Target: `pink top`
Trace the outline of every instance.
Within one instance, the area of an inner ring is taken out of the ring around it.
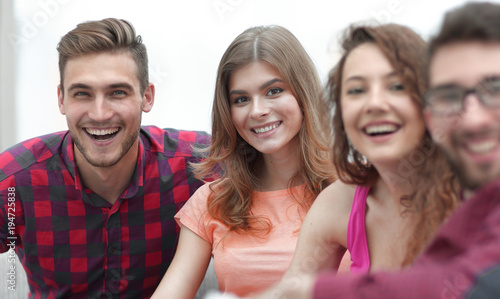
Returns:
[[[347,248],[351,255],[352,264],[351,265],[351,273],[368,273],[370,266],[370,260],[366,234],[366,223],[365,219],[366,211],[366,204],[367,198],[370,188],[368,187],[356,186],[355,192],[347,229]]]
[[[241,296],[248,296],[253,293],[262,291],[278,282],[290,264],[295,249],[300,228],[306,212],[290,194],[290,190],[284,190],[264,192],[253,191],[253,199],[252,214],[264,217],[272,223],[272,230],[266,235],[240,234],[230,230],[224,224],[210,216],[207,210],[207,200],[210,194],[209,184],[205,184],[197,190],[175,217],[177,221],[182,224],[212,245],[212,254],[214,258],[214,266],[220,290],[227,293],[231,293]],[[292,188],[298,199],[304,197],[305,184]]]

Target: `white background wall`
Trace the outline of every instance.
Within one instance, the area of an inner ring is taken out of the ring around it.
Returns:
[[[289,28],[303,44],[317,65],[323,80],[337,59],[336,48],[340,32],[350,23],[365,20],[402,23],[410,26],[426,38],[435,31],[445,10],[465,2],[461,0],[362,0],[358,1],[300,0],[169,0],[165,1],[153,0],[2,0],[2,14],[8,14],[8,18],[2,16],[0,54],[2,72],[0,77],[1,107],[0,150],[25,139],[52,132],[66,129],[65,119],[57,109],[56,87],[59,80],[56,45],[64,34],[83,21],[114,17],[123,18],[132,22],[149,50],[151,80],[156,86],[156,102],[152,112],[143,116],[143,124],[154,124],[160,127],[173,127],[185,129],[210,130],[210,112],[217,65],[225,49],[234,38],[246,28],[257,25],[278,24]],[[11,3],[13,14],[8,13],[4,8],[4,3]]]
[[[143,116],[143,124],[154,124],[160,127],[172,127],[210,131],[210,112],[217,65],[225,49],[236,36],[250,26],[274,24],[285,26],[295,34],[315,61],[323,80],[337,59],[337,42],[341,32],[352,22],[365,21],[395,22],[410,26],[426,39],[435,32],[441,21],[444,11],[466,2],[462,0],[349,0],[341,1],[317,0],[139,0],[0,0],[0,151],[22,140],[52,132],[66,129],[65,118],[58,112],[56,90],[59,79],[56,46],[62,36],[81,22],[109,17],[123,18],[132,22],[148,48],[150,59],[150,79],[156,86],[156,102],[152,112]],[[6,254],[0,256],[0,298],[26,298],[26,292],[7,292],[5,276]],[[26,291],[24,274],[18,266],[18,287]]]

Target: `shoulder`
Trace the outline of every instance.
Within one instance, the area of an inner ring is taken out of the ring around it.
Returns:
[[[214,186],[214,182],[207,182],[198,188],[189,199],[186,203],[185,206],[199,206],[204,208],[205,210],[207,207],[207,203],[210,196],[213,191]]]
[[[63,142],[69,131],[63,131],[26,140],[15,145],[0,154],[0,181],[18,172],[29,168],[38,163],[42,163],[51,158],[59,155],[62,151]]]
[[[192,198],[195,198],[204,202],[206,202],[212,191],[212,188],[213,182],[203,184],[200,188],[199,187],[193,195]]]
[[[304,221],[303,227],[307,225],[313,233],[329,240],[329,241],[336,242],[345,246],[347,233],[347,227],[350,215],[354,193],[357,186],[345,184],[339,180],[330,185],[321,192],[311,207]]]
[[[171,128],[163,129],[153,126],[143,126],[141,129],[141,139],[142,139],[146,150],[153,152],[160,152],[169,157],[180,156],[199,156],[194,149],[200,149],[208,147],[210,140],[210,136],[207,132],[201,131],[196,131],[180,130]]]
[[[317,218],[317,221],[327,224],[335,225],[346,222],[347,223],[350,215],[354,194],[356,187],[355,185],[348,185],[338,180],[323,190],[318,196],[311,207],[307,217],[312,218]]]
[[[206,183],[198,188],[195,192],[187,201],[176,216],[177,219],[181,219],[181,222],[186,225],[183,221],[187,219],[190,220],[193,225],[208,215],[208,204],[207,206],[208,199],[212,191],[210,187],[211,183]]]
[[[352,204],[355,192],[357,186],[355,185],[347,184],[339,180],[337,180],[326,188],[319,194],[314,203],[313,206],[316,205],[322,207],[336,207],[335,211],[340,211],[340,212],[348,210],[350,211]]]

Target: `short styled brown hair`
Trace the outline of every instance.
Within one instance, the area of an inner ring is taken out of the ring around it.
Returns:
[[[57,50],[59,54],[59,62],[60,82],[61,90],[64,91],[63,85],[64,69],[69,59],[83,55],[104,52],[114,52],[121,51],[130,53],[137,65],[138,72],[137,74],[140,84],[141,94],[143,94],[149,82],[148,69],[148,59],[146,47],[142,42],[141,36],[137,36],[134,28],[131,23],[125,20],[110,18],[97,21],[90,21],[78,24],[76,28],[64,35],[58,45]]]
[[[438,48],[456,42],[476,41],[481,42],[500,42],[500,5],[487,2],[473,2],[466,4],[448,12],[446,14],[438,34],[430,40],[429,45],[428,56],[430,61]]]

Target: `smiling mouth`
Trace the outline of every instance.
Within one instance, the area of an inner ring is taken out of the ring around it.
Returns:
[[[275,129],[279,126],[280,126],[282,122],[280,121],[271,125],[259,128],[252,129],[252,131],[258,134],[260,134],[268,132]]]
[[[498,146],[498,142],[493,140],[489,140],[491,141],[478,142],[478,143],[469,144],[467,148],[473,153],[476,154],[483,154],[491,152],[494,149]]]
[[[394,133],[400,129],[400,126],[393,124],[384,124],[382,125],[373,125],[365,127],[363,130],[367,135],[374,136],[382,136]]]
[[[116,135],[120,130],[120,128],[104,129],[98,129],[84,128],[84,131],[93,139],[97,141],[106,141],[110,140],[116,136]]]

